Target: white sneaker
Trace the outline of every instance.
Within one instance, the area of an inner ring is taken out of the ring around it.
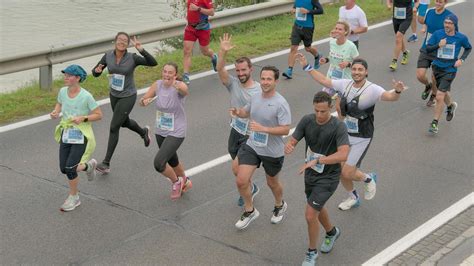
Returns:
[[[97,161],[94,159],[92,159],[87,162],[87,164],[88,168],[86,172],[88,180],[88,181],[92,181],[96,177],[96,173]]]
[[[360,205],[360,201],[359,198],[355,199],[352,197],[350,197],[348,198],[339,204],[338,208],[343,211],[351,209],[353,207],[358,207]]]
[[[306,254],[304,261],[302,262],[302,266],[314,266],[316,265],[316,261],[319,253],[314,251],[310,252],[308,251]]]
[[[287,207],[287,203],[283,201],[283,205],[280,207],[275,207],[273,211],[273,215],[271,218],[271,222],[272,224],[276,224],[280,223],[283,219],[286,213]]]
[[[364,181],[364,186],[365,190],[364,197],[366,200],[372,200],[376,193],[376,189],[377,175],[374,173],[369,173],[371,180],[369,183],[365,183]]]
[[[75,195],[69,195],[65,202],[62,205],[60,209],[60,210],[65,212],[74,210],[75,208],[81,204],[80,200],[79,199],[79,195],[77,194]]]
[[[254,210],[252,213],[244,212],[241,216],[240,218],[235,225],[237,229],[242,230],[246,228],[251,222],[257,218],[258,218],[259,214],[258,210],[255,207]]]

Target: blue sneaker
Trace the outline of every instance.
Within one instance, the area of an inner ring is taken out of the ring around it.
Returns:
[[[302,262],[302,266],[315,266],[316,264],[316,260],[318,256],[318,252],[317,251],[313,251],[309,252],[309,250],[306,254],[304,261]]]
[[[289,68],[284,72],[281,74],[288,79],[292,79],[292,70],[293,69]]]
[[[374,197],[376,193],[376,189],[377,177],[376,173],[369,173],[368,175],[370,176],[371,180],[369,183],[364,182],[364,197],[366,200],[370,200]]]
[[[254,182],[252,185],[252,200],[253,200],[255,196],[259,193],[259,189],[257,185]],[[244,201],[242,197],[240,196],[239,195],[238,202],[238,206],[240,207],[244,206]]]
[[[212,66],[214,71],[217,72],[217,65],[218,55],[216,54],[214,54],[211,60]]]
[[[339,237],[340,233],[341,233],[339,228],[335,226],[336,232],[337,233],[333,236],[326,235],[324,241],[321,246],[320,251],[324,253],[329,253],[332,249],[337,238]]]
[[[316,70],[320,68],[320,64],[319,61],[321,57],[321,54],[317,53],[319,54],[315,57],[315,60],[313,68]]]
[[[408,39],[407,41],[410,42],[415,42],[419,39],[418,38],[416,34],[412,34]]]
[[[184,73],[183,76],[183,82],[187,85],[191,84],[190,83],[190,80],[189,73]]]

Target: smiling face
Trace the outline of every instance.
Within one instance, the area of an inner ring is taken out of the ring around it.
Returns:
[[[262,90],[264,93],[268,93],[275,89],[278,81],[275,78],[275,74],[273,71],[269,70],[264,70],[261,72],[260,79],[260,83]]]
[[[236,63],[235,66],[236,73],[239,80],[242,84],[246,83],[251,77],[251,73],[252,71],[251,67],[249,67],[248,63],[244,61],[245,62]]]
[[[130,41],[129,36],[128,36],[124,34],[118,34],[115,39],[115,49],[119,51],[124,51],[126,50],[128,46]]]
[[[345,37],[347,33],[346,28],[345,30],[344,24],[338,23],[337,23],[331,32],[333,38],[340,39]]]
[[[435,3],[435,8],[438,13],[442,11],[442,9],[443,11],[447,2],[447,0],[436,0]]]
[[[362,81],[366,78],[368,74],[368,70],[362,64],[358,63],[354,63],[351,68],[351,75],[354,81],[354,82],[358,83]]]
[[[446,34],[453,34],[455,30],[455,26],[453,22],[454,21],[449,20],[445,20],[444,23],[444,27]]]

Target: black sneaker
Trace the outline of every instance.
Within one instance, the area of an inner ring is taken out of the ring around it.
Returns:
[[[455,102],[454,102],[448,107],[447,108],[446,115],[446,119],[447,121],[451,121],[455,116],[455,111],[457,107],[457,103]]]
[[[150,131],[150,127],[148,125],[143,128],[146,131],[144,136],[142,138],[144,139],[144,143],[145,147],[148,147],[150,145],[151,141]]]
[[[422,100],[426,100],[428,97],[430,93],[432,85],[430,82],[429,84],[425,86],[425,89],[421,95]]]
[[[427,103],[425,104],[429,107],[435,106],[436,104],[436,94],[431,94],[431,95]]]
[[[106,174],[110,173],[110,165],[107,163],[103,162],[101,163],[96,166],[96,170],[102,174]]]

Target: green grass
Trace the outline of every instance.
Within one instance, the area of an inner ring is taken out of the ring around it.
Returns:
[[[294,16],[286,14],[260,20],[242,23],[237,25],[214,29],[212,33],[211,47],[216,52],[219,46],[217,38],[227,31],[233,35],[233,41],[237,47],[227,57],[228,63],[243,55],[250,57],[254,57],[280,50],[289,47],[289,37]],[[0,124],[5,124],[43,114],[49,113],[54,107],[58,90],[63,84],[62,79],[55,79],[52,92],[40,90],[38,82],[11,93],[0,94]],[[165,63],[171,61],[176,62],[182,69],[182,50],[178,49],[170,53],[156,55],[159,65],[153,68],[143,67],[138,67],[135,72],[135,80],[137,88],[144,88],[161,77],[161,66]],[[338,9],[341,4],[325,5],[325,14],[315,18],[316,27],[314,39],[326,38],[337,20],[338,16]],[[359,0],[358,4],[366,13],[370,25],[390,18],[391,12],[378,0]],[[108,96],[108,82],[105,75],[95,79],[91,74],[81,86],[91,92],[97,100]],[[202,56],[193,57],[192,72],[208,70],[212,67],[209,58]]]

